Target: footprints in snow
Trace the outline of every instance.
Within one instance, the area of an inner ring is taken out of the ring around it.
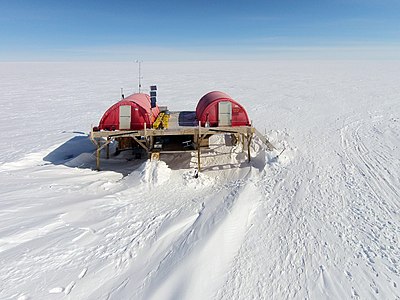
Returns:
[[[68,284],[64,291],[64,292],[67,296],[71,291],[74,286],[75,286],[76,282],[75,281],[71,281],[73,282],[70,282],[70,284]]]
[[[78,278],[81,279],[85,276],[88,269],[86,268],[84,268],[79,275]]]
[[[61,293],[65,290],[64,289],[63,287],[56,287],[49,290],[50,295],[51,294],[54,294]]]
[[[63,293],[63,291],[65,295],[68,295],[72,290],[76,284],[76,282],[75,281],[71,281],[65,288],[63,287],[55,287],[49,290],[49,293],[52,294],[56,294]],[[79,279],[81,279],[86,275],[88,268],[84,268],[78,276]]]

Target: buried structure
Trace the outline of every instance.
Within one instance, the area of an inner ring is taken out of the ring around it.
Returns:
[[[223,92],[215,91],[206,94],[199,101],[195,111],[169,111],[166,107],[158,106],[156,102],[156,86],[152,86],[150,95],[138,93],[122,99],[107,110],[101,119],[99,126],[92,129],[90,137],[97,147],[96,154],[96,168],[100,171],[100,153],[104,148],[108,159],[110,155],[110,143],[114,141],[118,142],[117,151],[130,150],[139,155],[144,151],[152,159],[158,159],[161,153],[174,153],[190,151],[196,151],[198,160],[198,170],[201,171],[201,150],[209,147],[209,138],[213,135],[219,134],[230,135],[234,144],[238,142],[243,143],[243,149],[247,148],[249,162],[250,160],[250,146],[254,133],[262,140],[266,146],[267,150],[273,150],[274,146],[258,131],[253,127],[243,106]]]

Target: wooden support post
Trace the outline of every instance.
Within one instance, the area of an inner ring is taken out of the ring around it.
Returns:
[[[160,153],[158,152],[151,152],[150,159],[152,161],[159,161],[160,159]]]
[[[199,120],[198,131],[197,143],[198,157],[198,172],[202,171],[201,170],[201,157],[200,159],[201,155],[201,123]]]
[[[247,138],[248,154],[248,162],[252,161],[251,160],[251,149],[250,145],[251,147],[252,134],[250,134],[252,133],[248,134]]]
[[[97,144],[96,157],[96,170],[99,171],[100,171],[100,156],[101,148],[99,144]]]
[[[141,141],[136,138],[136,137],[132,135],[132,137],[140,146],[146,150],[146,152],[149,152],[149,148],[147,146],[148,143],[146,141],[146,144],[145,144]]]
[[[110,157],[110,139],[108,136],[107,140],[106,151],[106,158],[109,159]]]
[[[201,121],[199,121],[198,124],[198,133],[200,137],[201,135]]]
[[[201,153],[201,149],[199,143],[198,145],[198,150],[197,148],[198,152],[198,172],[202,171],[201,170],[201,158],[200,160]]]

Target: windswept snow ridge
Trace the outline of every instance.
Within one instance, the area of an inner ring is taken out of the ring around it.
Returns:
[[[400,269],[400,110],[399,63],[351,62],[298,62],[196,63],[183,64],[149,63],[145,79],[160,85],[160,96],[171,109],[193,109],[197,97],[211,89],[221,89],[234,96],[246,107],[257,129],[267,128],[268,137],[278,150],[266,153],[257,137],[251,147],[252,162],[248,164],[247,153],[239,146],[225,147],[223,137],[212,137],[210,150],[202,154],[202,171],[196,179],[197,157],[193,154],[162,155],[160,161],[136,160],[127,152],[102,160],[103,172],[94,171],[94,148],[84,131],[116,100],[115,87],[129,86],[131,80],[121,83],[119,78],[135,78],[131,64],[9,64],[0,70],[2,99],[2,139],[0,165],[0,299],[400,299]],[[29,91],[31,98],[27,102],[20,97]],[[13,138],[3,134],[15,131]],[[20,114],[22,107],[31,114]]]

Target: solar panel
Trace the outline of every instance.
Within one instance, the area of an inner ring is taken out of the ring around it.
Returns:
[[[156,106],[156,97],[150,97],[151,103],[151,108],[157,107]]]

